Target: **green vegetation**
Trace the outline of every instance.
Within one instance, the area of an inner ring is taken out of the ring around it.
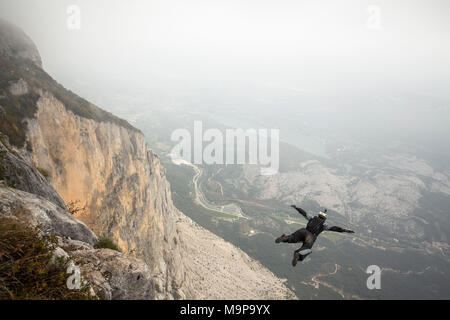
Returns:
[[[71,275],[66,272],[69,266],[69,261],[62,258],[54,258],[53,252],[56,246],[56,238],[49,236],[42,236],[37,228],[34,228],[17,219],[7,218],[0,218],[0,299],[29,300],[82,300],[93,299],[89,294],[89,287],[84,286],[79,290],[69,290],[66,284],[67,280]]]
[[[38,93],[41,90],[48,91],[65,106],[68,110],[81,117],[94,120],[98,122],[111,122],[131,130],[138,131],[125,120],[119,118],[110,113],[99,108],[60,85],[43,70],[28,60],[9,60],[0,56],[0,104],[4,110],[4,114],[0,120],[0,130],[7,135],[11,144],[20,148],[25,146],[30,147],[26,140],[27,124],[25,118],[34,118],[37,110],[37,102],[40,96]],[[29,87],[29,92],[23,95],[15,96],[10,93],[9,86],[23,78],[27,83]]]
[[[121,251],[115,243],[110,239],[106,237],[101,237],[100,239],[99,237],[99,242],[94,246],[96,249],[107,248],[105,249],[110,249],[121,252]]]

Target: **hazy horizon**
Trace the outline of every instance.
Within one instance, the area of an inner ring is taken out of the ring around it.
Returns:
[[[310,114],[308,121],[314,118],[318,125],[354,132],[363,127],[377,137],[395,135],[437,142],[438,147],[444,145],[450,132],[447,122],[450,118],[450,96],[448,88],[450,81],[450,3],[446,1],[345,1],[338,4],[334,1],[254,1],[250,0],[232,1],[103,1],[63,1],[47,0],[43,1],[5,0],[0,4],[0,16],[21,27],[35,42],[41,54],[45,68],[56,80],[107,110],[117,94],[152,101],[175,101],[186,112],[191,104],[218,112],[233,105],[244,113],[260,109],[277,114],[282,109],[287,115]],[[72,4],[80,8],[80,30],[70,30],[67,25],[74,14],[67,11]]]

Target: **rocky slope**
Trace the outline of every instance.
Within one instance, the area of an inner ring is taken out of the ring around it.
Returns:
[[[54,257],[63,257],[73,261],[80,267],[83,278],[89,281],[94,295],[108,299],[155,299],[155,280],[152,276],[146,263],[141,260],[119,252],[107,249],[96,249],[92,246],[98,242],[97,236],[83,223],[70,214],[59,196],[37,169],[29,165],[11,150],[9,144],[4,145],[0,140],[0,216],[5,218],[16,219],[32,226],[38,227],[44,234],[51,234],[57,236],[59,246],[55,248]],[[15,188],[28,189],[28,186],[32,186],[31,190],[24,191]],[[3,140],[4,136],[0,136]],[[24,180],[27,184],[23,184]]]
[[[130,263],[139,275],[139,279],[148,279],[141,289],[123,289],[128,273],[121,273],[116,269],[127,264],[129,256],[107,252],[96,252],[91,246],[93,241],[84,241],[85,245],[68,253],[74,257],[83,256],[88,262],[88,273],[94,278],[105,270],[113,276],[115,286],[111,284],[111,275],[108,280],[109,288],[100,288],[105,295],[112,298],[139,298],[158,299],[209,298],[273,299],[294,298],[293,294],[274,275],[234,247],[191,222],[174,207],[165,173],[156,155],[148,148],[143,135],[124,121],[109,114],[61,87],[43,71],[34,45],[14,27],[2,22],[0,26],[0,59],[2,71],[0,103],[0,128],[15,145],[17,163],[30,164],[40,170],[41,174],[31,169],[24,176],[38,176],[24,184],[19,177],[17,188],[32,194],[44,196],[55,208],[42,210],[48,212],[66,211],[64,203],[76,201],[87,208],[76,217],[81,220],[98,235],[110,237],[115,241],[124,253],[143,260]],[[45,173],[48,180],[57,193],[32,190],[36,180],[43,179],[41,173]],[[211,282],[224,289],[206,290]],[[212,250],[210,240],[222,249],[218,251]],[[129,277],[129,286],[135,286],[134,277]],[[121,289],[113,290],[118,284],[122,283]],[[7,160],[15,155],[9,152]],[[249,280],[236,284],[244,278]],[[98,277],[95,283],[102,283]],[[29,211],[39,211],[37,207]],[[202,277],[197,273],[202,269]]]
[[[187,217],[183,215],[177,222],[184,252],[189,259],[185,261],[186,270],[195,286],[193,287],[195,295],[198,299],[296,299],[295,295],[285,287],[284,283],[275,277],[274,274],[236,247],[204,229]]]

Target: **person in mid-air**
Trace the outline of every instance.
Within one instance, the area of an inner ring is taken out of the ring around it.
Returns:
[[[304,210],[294,205],[290,206],[295,209],[308,220],[306,228],[300,229],[290,235],[286,236],[284,234],[275,240],[276,243],[284,242],[287,243],[297,243],[301,242],[303,243],[302,247],[294,251],[294,255],[293,257],[292,264],[295,268],[298,260],[303,261],[312,251],[311,249],[319,234],[323,231],[330,231],[339,232],[354,233],[354,231],[348,230],[337,226],[329,227],[325,224],[327,217],[327,210],[324,210],[324,212],[320,212],[317,216],[312,217],[307,214]]]

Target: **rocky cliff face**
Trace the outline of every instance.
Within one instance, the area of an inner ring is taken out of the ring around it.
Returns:
[[[28,136],[33,152],[24,151],[24,155],[32,163],[48,172],[51,183],[66,203],[77,200],[82,206],[86,205],[86,211],[77,217],[91,227],[97,234],[112,238],[124,252],[131,252],[136,256],[141,257],[149,264],[151,272],[160,276],[157,288],[161,291],[159,298],[184,298],[189,296],[189,283],[185,275],[181,252],[178,245],[180,240],[175,225],[177,218],[177,212],[171,200],[169,186],[165,178],[165,172],[158,159],[148,147],[142,134],[108,122],[98,122],[75,115],[69,111],[51,93],[42,91],[38,100],[36,118],[28,121]]]
[[[58,236],[67,237],[82,241],[88,244],[94,245],[98,240],[96,236],[86,225],[70,215],[67,211],[64,204],[59,196],[56,192],[48,183],[38,170],[29,165],[18,156],[13,154],[10,150],[9,146],[5,145],[0,141],[0,178],[1,182],[0,187],[0,214],[12,217],[23,218],[33,226],[38,226],[44,233],[51,233]]]
[[[87,209],[75,217],[81,220],[98,235],[110,237],[116,242],[123,252],[143,260],[142,265],[137,262],[133,264],[139,272],[139,279],[148,279],[142,290],[136,290],[134,298],[166,299],[203,298],[281,299],[296,297],[273,274],[236,248],[201,228],[187,218],[174,207],[165,173],[156,155],[148,148],[143,135],[131,126],[67,91],[41,70],[40,58],[35,57],[34,46],[28,46],[27,38],[19,41],[17,51],[10,36],[1,35],[0,52],[3,56],[1,66],[8,76],[1,82],[4,95],[0,97],[3,113],[2,129],[13,140],[15,132],[24,133],[24,145],[15,145],[18,156],[16,161],[31,165],[46,173],[47,179],[58,194],[51,191],[33,190],[34,180],[23,182],[17,179],[22,186],[21,190],[42,196],[65,211],[64,203],[77,202]],[[110,273],[116,275],[116,283],[122,284],[128,276],[117,271],[117,266],[127,264],[118,262],[128,258],[106,252],[94,252],[89,240],[87,244],[71,256],[84,256],[92,268],[87,270],[94,280],[96,271],[110,269],[116,264],[116,271]],[[112,291],[111,287],[100,289],[112,298],[128,298],[133,289]],[[0,24],[0,34],[10,32],[11,27],[3,28]],[[28,73],[21,73],[22,65],[26,65]],[[34,104],[31,108],[23,108],[25,103]],[[31,170],[25,175],[31,177],[35,171]],[[137,285],[130,277],[131,288]],[[21,51],[19,57],[12,53]],[[244,277],[249,280],[239,283]],[[15,34],[14,39],[21,38]],[[33,110],[27,113],[23,110]]]
[[[107,299],[155,299],[155,280],[148,266],[144,261],[110,249],[96,249],[92,246],[98,243],[98,237],[85,224],[74,217],[68,212],[59,196],[37,169],[29,165],[15,153],[8,144],[3,144],[4,136],[0,135],[0,217],[18,220],[28,225],[39,228],[42,233],[56,236],[58,245],[55,249],[53,259],[61,257],[70,260],[80,267],[83,279],[89,281],[93,295]]]

